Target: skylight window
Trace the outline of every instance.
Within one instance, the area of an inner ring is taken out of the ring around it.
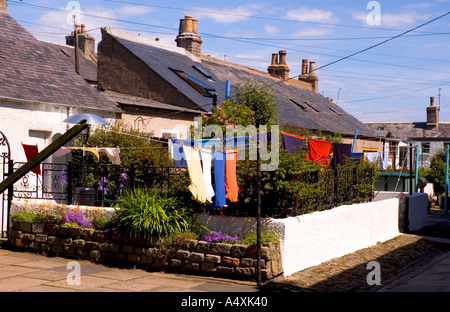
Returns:
[[[174,68],[168,68],[195,89],[201,94],[206,97],[213,97],[213,93],[215,93],[215,89],[195,78],[191,76],[180,70],[172,69]]]
[[[340,116],[343,115],[331,107],[329,107],[329,109],[338,115]]]
[[[306,110],[306,107],[297,102],[292,99],[290,99],[290,101],[299,107],[304,110],[305,108]]]
[[[212,81],[212,75],[211,75],[204,70],[204,69],[199,66],[195,65],[193,65],[194,68],[204,76],[208,79],[211,79]]]
[[[71,57],[70,53],[65,50],[61,48],[62,49],[60,49],[65,56],[70,57]]]
[[[304,101],[304,103],[316,112],[320,112],[320,111],[310,104]]]

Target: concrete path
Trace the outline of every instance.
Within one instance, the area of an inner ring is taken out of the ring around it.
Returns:
[[[124,269],[107,267],[102,265],[84,261],[79,261],[58,257],[50,257],[24,252],[13,251],[6,249],[0,249],[0,292],[255,292],[260,291],[255,283],[222,279],[155,272],[149,272],[139,269]],[[80,272],[78,280],[76,274],[78,267]]]

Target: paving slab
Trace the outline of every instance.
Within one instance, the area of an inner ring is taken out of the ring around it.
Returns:
[[[1,279],[0,280],[0,292],[11,291],[16,291],[38,285],[42,284],[43,282],[42,280],[21,276],[12,276],[14,277],[9,277]]]

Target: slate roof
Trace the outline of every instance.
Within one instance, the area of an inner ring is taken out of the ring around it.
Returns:
[[[450,123],[440,122],[437,130],[426,130],[426,122],[367,122],[366,125],[373,130],[377,132],[384,137],[390,138],[394,138],[403,140],[414,139],[419,139],[421,140],[427,138],[437,139],[442,138],[450,138]]]
[[[308,129],[330,132],[339,132],[345,135],[354,135],[355,131],[358,130],[358,136],[375,137],[380,137],[377,133],[335,104],[324,97],[320,94],[306,89],[300,86],[293,80],[281,83],[279,79],[271,77],[270,75],[247,67],[226,62],[207,56],[202,56],[202,64],[223,81],[230,80],[233,85],[251,79],[269,85],[274,89],[278,98],[277,114],[280,124],[284,125],[288,124]]]
[[[75,73],[73,66],[69,66],[56,55],[54,50],[44,43],[36,39],[10,16],[0,12],[0,24],[2,28],[0,35],[0,97],[57,104],[114,112],[121,112],[120,108],[106,98],[103,94],[92,87],[80,76]]]
[[[64,62],[65,62],[68,67],[75,68],[75,56],[74,47],[65,45],[61,45],[54,43],[42,41],[52,52]],[[80,76],[87,81],[91,83],[97,82],[97,65],[94,61],[87,58],[80,52],[79,63]]]
[[[210,112],[212,108],[213,99],[209,97],[205,97],[173,72],[170,68],[183,71],[188,75],[209,86],[215,89],[219,101],[225,97],[225,84],[211,72],[211,79],[208,79],[200,72],[193,67],[196,66],[206,71],[208,71],[202,64],[200,60],[188,52],[183,48],[168,46],[136,36],[111,28],[104,28],[102,29],[112,36],[122,45],[146,64],[160,76],[172,85],[193,102],[194,102],[201,111]],[[176,103],[170,103],[168,104],[176,105]]]
[[[198,80],[214,88],[216,91],[219,102],[225,98],[225,92],[226,80],[230,80],[232,87],[238,83],[250,79],[273,86],[279,101],[277,109],[280,124],[284,125],[288,124],[308,129],[330,132],[339,132],[345,135],[353,135],[357,129],[359,136],[374,137],[380,137],[377,133],[320,94],[307,90],[293,82],[281,83],[279,79],[273,78],[268,74],[242,66],[218,60],[209,56],[196,57],[182,48],[164,46],[160,43],[138,37],[110,28],[102,28],[110,35],[164,79],[170,83],[178,90],[194,102],[201,109],[208,112],[212,110],[212,99],[203,96],[173,72],[170,68],[181,70]],[[207,79],[204,75],[194,68],[195,65],[210,75],[212,79]]]

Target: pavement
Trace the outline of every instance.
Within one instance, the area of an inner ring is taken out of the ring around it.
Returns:
[[[58,257],[52,257],[26,252],[9,250],[4,242],[0,247],[0,292],[186,292],[190,293],[199,292],[205,292],[241,293],[267,291],[283,292],[284,288],[257,287],[256,282],[240,281],[218,278],[158,272],[150,272],[140,269],[124,269],[106,266],[86,261],[80,261]],[[433,260],[418,270],[406,276],[403,276],[394,282],[380,289],[379,292],[450,292],[450,251]],[[445,222],[450,223],[450,215],[438,214],[429,214],[429,224],[435,224]],[[436,240],[450,244],[450,239],[446,239],[423,236],[427,239]]]

